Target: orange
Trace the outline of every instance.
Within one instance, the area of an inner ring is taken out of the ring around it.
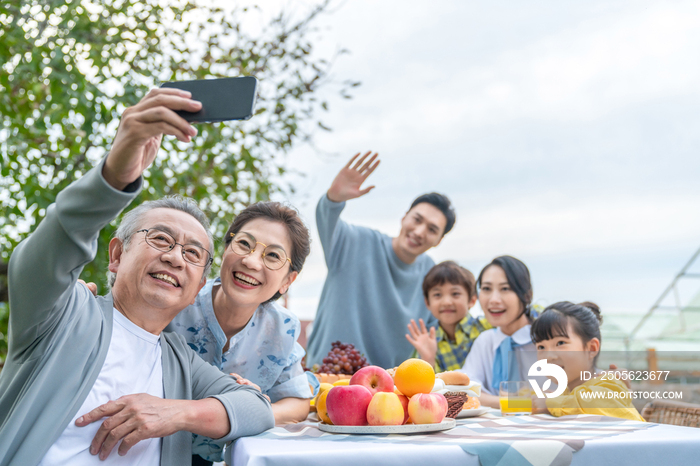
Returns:
[[[327,390],[321,393],[316,401],[316,407],[318,416],[321,421],[327,424],[332,425],[332,423],[327,413],[326,403],[327,395],[332,390]]]
[[[427,362],[420,359],[413,358],[405,361],[397,368],[394,379],[396,387],[400,392],[409,398],[418,393],[430,393],[434,386],[435,382],[435,373],[432,365]]]
[[[312,399],[311,400],[311,406],[315,408],[316,404],[317,401],[321,394],[326,391],[332,388],[333,386],[332,384],[328,383],[321,383],[317,395]]]
[[[479,399],[475,397],[469,396],[467,402],[463,404],[463,409],[475,409],[480,407],[480,401]]]

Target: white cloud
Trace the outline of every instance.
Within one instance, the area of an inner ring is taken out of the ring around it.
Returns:
[[[342,71],[361,75],[365,84],[357,103],[349,110],[359,123],[351,126],[336,124],[333,139],[343,141],[379,138],[398,142],[409,134],[452,138],[467,127],[481,127],[524,118],[563,121],[593,120],[625,106],[657,97],[689,93],[698,96],[697,82],[700,78],[700,60],[693,59],[700,44],[700,4],[687,2],[682,4],[658,4],[646,9],[634,8],[616,15],[595,17],[573,27],[549,34],[545,30],[535,41],[522,43],[514,40],[496,54],[480,56],[461,45],[439,43],[447,34],[436,27],[428,37],[433,47],[450,49],[453,63],[441,62],[444,57],[414,56],[410,48],[401,48],[402,33],[389,42],[396,25],[400,23],[402,32],[424,25],[397,12],[402,21],[392,21],[379,44],[345,38],[353,51]],[[367,29],[378,27],[382,17],[377,15],[374,22],[368,19]],[[457,67],[454,62],[465,60],[463,66]]]
[[[607,251],[614,252],[620,248],[636,248],[664,242],[679,242],[697,240],[700,236],[700,216],[692,214],[700,203],[700,196],[687,197],[659,194],[646,197],[631,196],[624,198],[587,198],[579,201],[558,197],[556,192],[549,192],[523,197],[502,204],[490,205],[484,210],[476,209],[470,212],[466,223],[448,235],[433,255],[438,259],[485,260],[504,253],[527,256],[555,255],[586,251]]]

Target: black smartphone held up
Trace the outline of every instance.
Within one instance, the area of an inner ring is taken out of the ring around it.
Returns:
[[[161,87],[175,88],[189,91],[192,95],[192,99],[202,102],[202,109],[198,112],[176,111],[181,116],[188,122],[216,122],[232,120],[246,120],[252,117],[257,93],[257,79],[251,76],[200,80],[165,82]]]

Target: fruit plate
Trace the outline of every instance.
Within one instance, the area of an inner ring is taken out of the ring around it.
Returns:
[[[456,423],[455,419],[446,418],[443,422],[435,424],[414,424],[387,426],[339,426],[320,423],[318,425],[319,430],[330,433],[345,434],[408,434],[433,432],[447,430],[455,427]]]
[[[457,417],[458,419],[465,418],[476,417],[488,412],[492,409],[486,406],[482,406],[478,408],[464,409],[458,413]]]

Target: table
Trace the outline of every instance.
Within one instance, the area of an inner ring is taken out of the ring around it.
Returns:
[[[226,463],[235,466],[296,466],[336,466],[366,464],[382,464],[388,466],[427,464],[431,466],[450,465],[490,466],[517,465],[549,466],[582,465],[611,466],[657,464],[697,464],[700,457],[700,429],[638,422],[599,416],[569,416],[558,418],[546,415],[509,417],[503,418],[495,411],[477,418],[461,419],[454,430],[433,434],[393,436],[337,435],[320,432],[313,421],[276,428],[259,435],[238,440],[226,452]]]

